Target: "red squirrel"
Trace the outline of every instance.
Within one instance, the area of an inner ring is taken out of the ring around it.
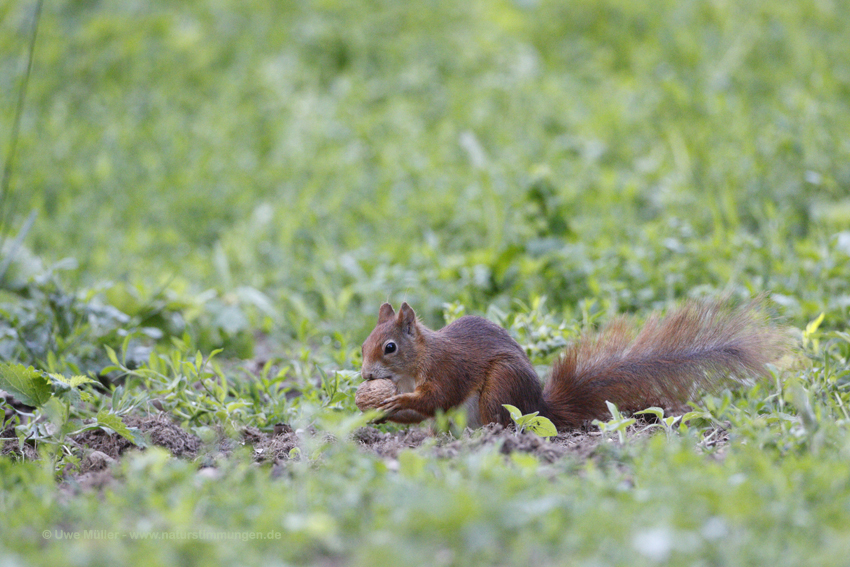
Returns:
[[[605,401],[613,402],[620,410],[633,411],[653,406],[680,406],[701,389],[712,391],[724,385],[739,384],[767,375],[765,364],[777,359],[784,349],[785,333],[762,320],[758,301],[735,308],[721,300],[688,302],[662,318],[654,314],[637,334],[623,317],[616,319],[595,336],[587,335],[566,350],[554,365],[544,386],[522,348],[501,326],[481,317],[464,316],[435,332],[422,324],[406,301],[396,313],[388,302],[380,306],[378,323],[363,344],[362,377],[366,380],[391,379],[399,393],[384,400],[376,408],[385,412],[382,419],[411,424],[434,416],[437,411],[465,405],[470,426],[476,427],[488,423],[509,424],[509,413],[501,404],[512,404],[524,414],[536,411],[550,419],[559,430],[578,427],[588,420],[606,418],[609,414]]]

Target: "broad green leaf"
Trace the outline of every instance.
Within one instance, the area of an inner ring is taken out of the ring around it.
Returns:
[[[529,431],[531,431],[541,437],[549,437],[557,435],[557,430],[552,421],[544,417],[537,417],[530,421],[527,427]]]
[[[682,416],[668,416],[662,420],[665,425],[669,428],[672,428],[673,425],[680,420]]]
[[[24,367],[23,365],[2,363],[0,367],[0,389],[7,391],[23,403],[30,406],[40,407],[48,401],[52,394],[48,381],[43,374],[32,367]]]
[[[822,312],[816,319],[807,324],[806,328],[805,333],[808,336],[816,332],[820,325],[824,319],[825,313]]]
[[[622,417],[616,405],[609,401],[605,401],[606,405],[614,420],[618,420],[623,418]]]
[[[123,366],[119,362],[117,356],[115,352],[112,348],[105,344],[105,350],[106,348],[108,359],[117,367]]]
[[[648,414],[655,415],[659,419],[664,419],[664,410],[661,408],[652,406],[652,407],[639,411],[633,413],[636,415],[643,414]]]
[[[502,404],[504,408],[508,410],[513,421],[517,421],[522,415],[521,411],[516,407],[512,405],[508,404]]]
[[[536,411],[529,414],[522,415],[521,417],[514,419],[514,420],[518,426],[523,426],[532,421],[536,418],[540,411]]]
[[[105,410],[101,410],[96,417],[98,425],[111,429],[137,446],[144,446],[145,444],[143,439],[139,433],[132,430],[123,422],[119,416]]]
[[[40,409],[48,420],[59,428],[65,425],[68,418],[68,406],[55,397],[51,397]]]
[[[697,418],[706,419],[710,419],[711,415],[707,412],[701,411],[693,411],[685,413],[681,418],[683,424],[684,423]]]
[[[85,376],[79,375],[72,376],[71,378],[67,378],[60,374],[53,373],[49,375],[54,379],[67,385],[72,388],[76,388],[83,384],[90,383],[98,383],[92,379]]]

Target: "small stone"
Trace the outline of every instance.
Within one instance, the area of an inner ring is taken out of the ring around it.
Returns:
[[[217,469],[213,467],[203,467],[196,473],[198,478],[204,480],[216,480],[221,477],[221,472]]]
[[[113,464],[117,461],[105,453],[100,451],[94,451],[88,455],[89,462],[91,463],[91,470],[101,470],[112,464]]]

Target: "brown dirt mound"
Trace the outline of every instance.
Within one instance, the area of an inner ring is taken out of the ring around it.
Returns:
[[[264,433],[256,428],[250,427],[243,430],[243,441],[253,446],[253,457],[256,462],[278,464],[291,458],[293,449],[298,448],[299,442],[297,433],[288,425],[280,424],[275,426],[275,432],[271,434]]]
[[[420,447],[429,439],[435,439],[433,451],[434,456],[442,458],[452,458],[463,452],[473,451],[489,445],[499,445],[499,450],[506,455],[516,452],[520,452],[532,454],[547,462],[552,462],[568,454],[584,459],[591,454],[603,438],[598,433],[589,433],[578,430],[547,439],[528,432],[518,433],[512,428],[506,428],[497,424],[490,424],[476,430],[466,430],[459,440],[444,434],[436,434],[427,428],[414,428],[388,433],[384,433],[373,427],[365,427],[358,430],[353,435],[354,439],[366,449],[384,458],[395,459],[402,450]]]
[[[174,456],[192,458],[196,456],[202,441],[193,434],[185,431],[165,415],[142,417],[129,416],[124,418],[125,425],[139,429],[151,443],[168,449]],[[83,432],[67,439],[67,444],[94,451],[85,451],[85,456],[80,466],[85,470],[100,470],[106,467],[108,463],[115,460],[127,449],[135,446],[131,442],[117,434],[109,434],[100,429]],[[16,439],[9,439],[4,443],[0,454],[17,454],[26,459],[38,459],[38,453],[32,445],[25,443],[21,447]],[[15,437],[12,429],[3,432],[2,437]]]
[[[530,454],[548,463],[567,457],[580,461],[604,457],[606,449],[616,438],[594,430],[578,429],[545,439],[528,432],[518,434],[514,428],[491,424],[475,430],[465,430],[458,439],[423,425],[387,432],[374,427],[362,427],[351,436],[363,449],[389,461],[395,461],[400,453],[407,449],[419,449],[432,457],[450,459],[488,447],[496,447],[502,454],[509,455],[516,452]],[[73,477],[81,487],[99,487],[109,483],[111,466],[129,449],[135,446],[117,434],[111,435],[102,430],[91,430],[68,439],[68,443],[81,458],[79,464],[73,467]],[[281,474],[290,460],[299,457],[300,436],[315,436],[324,434],[311,429],[297,433],[287,424],[277,424],[271,434],[249,426],[242,431],[242,444],[252,446],[254,462],[271,464],[273,476]],[[168,449],[174,456],[192,459],[197,458],[202,447],[201,439],[172,422],[166,415],[125,418],[125,423],[142,431],[150,443]],[[238,440],[223,437],[218,442],[205,447],[199,466],[216,468],[218,460],[230,458]],[[723,458],[723,447],[729,442],[725,430],[717,429],[707,433],[699,446],[709,451],[713,458]],[[20,448],[17,440],[9,440],[2,446],[2,454],[13,453],[27,459],[38,459],[38,454],[31,444],[25,444]],[[641,420],[629,428],[627,435],[631,439],[650,435],[658,430],[647,430],[648,421]],[[329,443],[336,440],[329,436]]]
[[[353,433],[352,438],[365,450],[371,452],[384,459],[395,460],[400,452],[407,449],[415,449],[430,445],[427,451],[436,458],[451,458],[489,446],[498,446],[499,451],[506,455],[516,452],[533,454],[545,462],[553,462],[569,454],[579,459],[588,458],[605,438],[600,433],[578,430],[545,439],[528,432],[518,434],[512,427],[505,428],[497,424],[491,424],[475,430],[467,430],[457,439],[447,434],[439,433],[427,427],[412,427],[390,432],[384,432],[374,427],[361,427]],[[299,436],[289,426],[280,426],[273,435],[252,427],[246,428],[242,433],[243,443],[253,446],[253,457],[256,462],[282,465],[292,458],[292,450],[299,447]],[[307,431],[304,435],[316,435],[316,431]]]
[[[124,418],[125,423],[130,427],[138,428],[153,445],[161,446],[169,450],[174,456],[192,458],[196,456],[201,444],[201,440],[193,434],[186,431],[162,414],[158,416],[140,417],[131,416]],[[135,447],[131,442],[117,434],[111,435],[100,429],[84,432],[73,439],[80,446],[95,450],[113,459],[117,459],[128,448]]]
[[[396,458],[402,450],[420,447],[428,439],[433,438],[434,434],[427,428],[414,427],[394,432],[382,432],[372,427],[364,427],[354,431],[353,438],[364,447],[384,458]],[[444,435],[444,441],[452,438]]]
[[[27,460],[34,460],[38,458],[38,453],[34,447],[27,443],[20,445],[16,437],[14,429],[8,428],[0,434],[0,438],[6,439],[0,447],[0,455],[5,455],[10,454],[19,456]]]

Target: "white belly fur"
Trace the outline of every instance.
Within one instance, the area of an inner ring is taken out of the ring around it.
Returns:
[[[411,377],[404,377],[395,381],[397,389],[399,393],[410,393],[414,391],[415,385],[415,380]]]
[[[466,410],[467,418],[467,427],[473,428],[477,428],[481,426],[481,422],[479,406],[479,394],[476,392],[471,395],[464,401],[463,406]]]

